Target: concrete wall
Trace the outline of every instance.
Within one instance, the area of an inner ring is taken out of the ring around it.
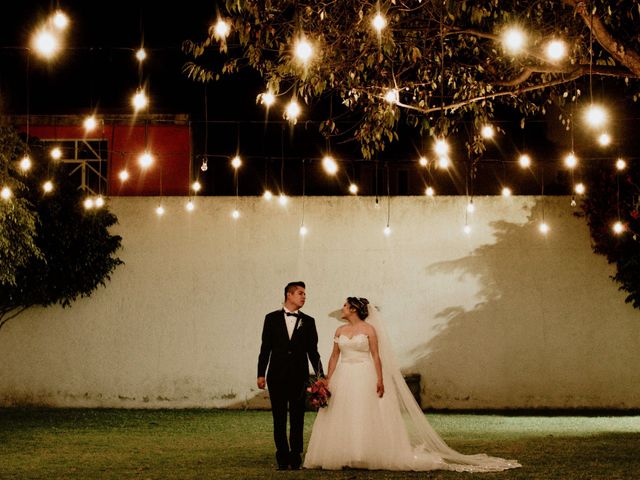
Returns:
[[[304,239],[298,235],[303,200],[294,197],[287,207],[258,198],[239,198],[242,217],[234,222],[230,215],[236,201],[232,198],[198,198],[194,213],[184,211],[184,198],[165,198],[166,216],[155,216],[156,198],[112,198],[111,205],[121,223],[113,230],[123,236],[122,265],[106,288],[99,288],[91,298],[78,300],[71,308],[31,309],[0,329],[0,405],[28,404],[66,406],[143,407],[240,407],[265,405],[264,394],[255,388],[257,351],[264,314],[280,306],[283,286],[290,280],[305,279],[309,298],[304,310],[317,319],[322,357],[327,360],[338,320],[329,316],[350,295],[365,296],[380,305],[404,370],[422,374],[422,406],[442,408],[562,408],[583,407],[640,408],[640,313],[624,303],[624,295],[609,278],[613,271],[603,258],[592,253],[585,220],[574,217],[567,198],[545,198],[545,217],[552,230],[545,239],[536,228],[543,209],[538,197],[477,198],[470,236],[463,233],[464,197],[393,198],[391,202],[391,235],[385,238],[386,199],[378,209],[371,198],[323,197],[305,200],[305,223],[310,231]]]

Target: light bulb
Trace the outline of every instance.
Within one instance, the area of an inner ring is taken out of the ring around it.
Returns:
[[[616,169],[620,171],[624,170],[626,167],[627,166],[626,161],[621,158],[618,158],[615,165],[616,165]]]
[[[132,97],[132,104],[136,112],[140,110],[144,109],[149,105],[149,100],[144,90],[139,89]]]
[[[467,224],[467,225],[464,226],[463,230],[466,235],[467,233],[467,235],[471,233],[471,226]]]
[[[389,225],[388,225],[384,228],[383,232],[385,236],[390,236],[391,232],[391,229]]]
[[[304,64],[308,62],[313,54],[313,49],[310,43],[305,39],[301,39],[296,42],[295,48],[295,54],[298,59]]]
[[[91,116],[86,117],[83,123],[84,129],[88,132],[92,131],[96,128],[97,124],[97,122],[95,116],[91,115]]]
[[[552,40],[547,43],[545,50],[548,59],[552,61],[556,61],[561,59],[565,56],[567,51],[565,43],[559,40]]]
[[[481,130],[481,136],[486,139],[491,139],[493,138],[495,134],[495,130],[493,126],[491,125],[484,125]]]
[[[504,187],[501,192],[502,196],[505,197],[510,197],[512,194],[512,190],[508,187]]]
[[[145,151],[138,157],[138,161],[140,165],[142,168],[146,168],[150,167],[153,163],[154,159],[150,152],[146,151]]]
[[[239,155],[237,155],[232,159],[231,163],[232,167],[237,170],[242,164],[242,161]]]
[[[52,59],[60,49],[60,42],[57,36],[49,30],[40,30],[33,36],[32,44],[36,52],[45,59]]]
[[[606,123],[607,119],[607,114],[605,109],[601,106],[595,104],[591,104],[585,111],[585,119],[588,125],[592,127],[597,128],[602,126]]]
[[[96,197],[95,202],[96,207],[99,208],[103,207],[105,203],[105,202],[104,198],[100,195],[101,196]]]
[[[275,98],[274,94],[269,91],[267,91],[260,95],[260,97],[261,103],[268,107],[269,107],[275,103]]]
[[[449,168],[450,164],[450,161],[448,157],[446,156],[440,156],[438,160],[438,164],[439,168],[444,169],[445,169]]]
[[[207,159],[203,159],[200,169],[204,172],[208,170],[208,168]]]
[[[297,119],[301,112],[301,108],[299,104],[295,100],[291,100],[287,106],[285,112],[285,117],[286,119],[295,123]]]
[[[164,206],[160,205],[155,209],[156,213],[158,216],[162,216],[165,212]]]
[[[565,165],[569,168],[575,168],[577,165],[578,161],[576,157],[572,152],[565,157],[564,161]]]
[[[217,21],[214,28],[214,36],[220,40],[224,40],[230,32],[230,26],[225,20],[220,18]]]
[[[32,165],[32,161],[28,155],[25,155],[21,160],[19,164],[20,169],[24,172],[26,172],[31,169]]]
[[[467,205],[466,209],[468,213],[472,213],[475,212],[475,206],[473,202],[473,200],[470,200]]]
[[[283,193],[282,192],[279,196],[279,202],[281,206],[283,206],[287,205],[288,201],[288,197]]]
[[[125,181],[129,178],[129,174],[127,170],[121,170],[118,175],[121,181]]]
[[[424,157],[420,157],[419,160],[419,164],[424,167],[427,167],[428,165],[428,159]]]
[[[399,94],[398,90],[394,89],[388,89],[384,96],[385,101],[389,103],[395,104],[399,102]]]
[[[326,173],[331,174],[329,175],[334,175],[337,173],[338,169],[338,165],[335,160],[331,156],[327,155],[322,160],[322,165]]]
[[[449,150],[449,146],[445,139],[439,139],[435,142],[434,147],[434,149],[435,153],[439,156],[445,156],[448,154]]]
[[[192,211],[195,209],[195,205],[193,201],[191,200],[189,200],[186,205],[185,207],[187,211],[191,212]]]
[[[518,160],[519,164],[522,168],[526,168],[530,167],[531,163],[531,158],[526,154],[521,154]]]
[[[581,195],[585,193],[586,189],[585,185],[583,183],[579,183],[577,184],[576,184],[574,189],[577,194]]]
[[[604,132],[605,133],[600,134],[598,138],[598,142],[601,146],[605,147],[611,144],[611,137],[608,133]]]
[[[8,186],[4,186],[1,190],[0,193],[0,197],[5,200],[9,200],[12,196],[12,191]]]
[[[89,197],[85,199],[83,203],[86,210],[89,210],[93,208],[94,206],[94,200],[91,198]]]
[[[45,193],[50,193],[53,189],[54,188],[53,183],[49,180],[43,183],[43,189]]]
[[[194,181],[193,185],[192,183],[192,188],[195,192],[199,192],[201,189],[201,185],[199,181]]]
[[[55,160],[59,160],[62,156],[62,152],[60,148],[58,147],[54,147],[50,152],[51,157]]]
[[[306,236],[308,232],[308,230],[306,226],[302,225],[299,230],[299,232],[301,236]]]
[[[57,10],[52,17],[52,22],[55,27],[59,30],[63,30],[67,28],[69,24],[69,19],[67,15],[61,10]]]
[[[520,29],[516,27],[511,27],[504,32],[502,40],[505,47],[510,53],[516,53],[520,52],[523,48],[525,44],[526,38],[524,32]]]
[[[357,185],[352,183],[349,187],[349,192],[354,195],[358,193],[358,187]]]
[[[620,234],[624,232],[625,231],[625,227],[620,221],[616,221],[612,227],[615,234]]]
[[[141,48],[137,50],[135,55],[137,60],[141,62],[145,60],[147,58],[147,54],[144,48],[141,47]]]
[[[375,30],[379,33],[386,27],[387,23],[386,19],[378,12],[374,17],[372,21],[372,24]]]
[[[549,227],[545,222],[541,222],[539,226],[539,229],[541,233],[546,235],[549,231]]]
[[[240,217],[240,213],[239,210],[235,209],[232,212],[232,218],[234,219],[238,219]]]
[[[269,201],[272,199],[273,195],[271,191],[269,190],[265,190],[263,194],[263,198],[268,201]]]
[[[435,192],[433,188],[429,186],[429,187],[426,188],[425,193],[427,196],[432,197],[435,195]]]

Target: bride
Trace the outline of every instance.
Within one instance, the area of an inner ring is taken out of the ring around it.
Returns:
[[[336,330],[333,349],[329,362],[327,378],[328,387],[332,394],[328,407],[320,409],[314,424],[304,463],[304,468],[340,469],[344,467],[369,469],[421,471],[439,469],[475,472],[499,471],[522,466],[516,461],[488,456],[484,454],[464,455],[448,447],[432,428],[409,390],[395,361],[388,337],[374,309],[365,298],[349,297],[342,308],[342,318],[349,322]]]

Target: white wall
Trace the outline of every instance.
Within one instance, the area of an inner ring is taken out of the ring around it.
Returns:
[[[338,321],[328,316],[349,295],[365,296],[381,306],[395,348],[407,372],[421,373],[423,407],[453,408],[640,407],[640,313],[624,303],[624,295],[608,277],[614,272],[603,257],[592,254],[585,220],[574,217],[567,198],[546,198],[544,215],[552,230],[545,239],[536,229],[543,209],[535,197],[477,198],[471,236],[464,235],[464,197],[393,198],[391,204],[391,237],[385,237],[386,199],[378,209],[371,198],[337,197],[306,198],[305,211],[308,237],[300,238],[301,198],[292,199],[287,207],[258,198],[239,198],[240,220],[231,220],[234,198],[197,198],[195,212],[186,213],[183,198],[165,198],[166,216],[155,216],[156,198],[113,198],[110,205],[121,221],[113,231],[123,236],[122,259],[127,263],[119,268],[106,288],[99,288],[91,298],[78,300],[70,309],[54,308],[29,310],[0,329],[0,405],[30,404],[64,406],[143,407],[237,407],[265,405],[264,395],[255,388],[256,365],[263,314],[279,307],[286,282],[301,279],[307,282],[308,301],[304,310],[317,319],[322,357],[327,360]]]

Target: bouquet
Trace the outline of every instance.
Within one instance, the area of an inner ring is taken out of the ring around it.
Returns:
[[[328,401],[331,396],[331,393],[328,389],[325,381],[320,379],[316,379],[306,389],[307,393],[308,401],[311,406],[315,408],[322,408],[328,406]]]

